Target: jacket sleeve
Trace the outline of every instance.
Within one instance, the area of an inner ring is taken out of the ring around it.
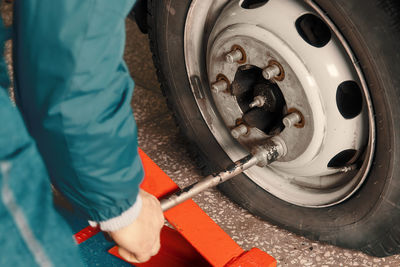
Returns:
[[[31,135],[36,139],[40,152],[44,159],[54,186],[64,194],[87,219],[98,222],[106,221],[119,216],[135,206],[140,183],[144,174],[137,149],[137,131],[130,104],[133,88],[133,82],[123,58],[123,53],[125,38],[125,19],[135,0],[104,1],[100,0],[26,0],[15,2],[14,39],[14,63],[17,103],[22,112]],[[138,213],[139,204],[137,204],[134,218]]]

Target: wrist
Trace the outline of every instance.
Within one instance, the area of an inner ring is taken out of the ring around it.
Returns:
[[[116,231],[129,225],[133,223],[139,215],[141,211],[142,205],[142,200],[140,196],[139,197],[139,193],[134,204],[129,208],[123,212],[118,216],[111,218],[107,220],[98,222],[92,221],[88,221],[89,223],[92,227],[99,226],[102,231],[113,232],[111,231]]]

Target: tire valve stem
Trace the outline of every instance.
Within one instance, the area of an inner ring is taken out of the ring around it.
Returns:
[[[234,177],[248,169],[256,165],[260,167],[264,167],[286,155],[287,151],[286,145],[282,139],[278,137],[274,137],[269,139],[262,145],[255,146],[252,150],[250,154],[239,160],[233,163],[221,172],[214,174],[208,176],[198,182],[184,188],[165,199],[161,200],[161,207],[163,211],[165,211],[179,204],[208,189],[216,186]]]
[[[280,67],[274,64],[272,65],[270,65],[264,69],[262,73],[263,77],[267,80],[270,80],[274,78],[275,77],[279,76],[281,72]]]
[[[357,169],[357,164],[354,164],[340,168],[340,171],[344,173],[346,173]]]
[[[232,136],[236,139],[237,139],[242,136],[248,133],[248,131],[249,131],[247,126],[243,124],[240,124],[240,125],[233,129],[231,131]]]
[[[228,83],[224,80],[220,80],[212,84],[211,88],[214,93],[219,93],[227,90],[228,86]]]
[[[261,107],[264,105],[266,101],[265,97],[261,96],[255,96],[253,100],[249,105],[250,108]]]
[[[302,118],[301,117],[297,112],[293,112],[284,117],[282,121],[284,125],[286,128],[290,128],[297,124],[301,122]]]
[[[231,51],[230,51],[225,57],[226,62],[231,64],[235,62],[239,61],[243,59],[243,55],[241,51],[239,49],[235,49]]]

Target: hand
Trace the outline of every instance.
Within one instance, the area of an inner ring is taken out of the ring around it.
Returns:
[[[152,195],[142,190],[140,190],[139,194],[142,200],[142,208],[140,213],[136,220],[131,224],[114,232],[110,232],[110,235],[119,247],[119,255],[129,262],[138,263],[142,263],[148,261],[153,256],[157,254],[160,248],[160,233],[164,223],[163,213],[161,209],[159,201]]]

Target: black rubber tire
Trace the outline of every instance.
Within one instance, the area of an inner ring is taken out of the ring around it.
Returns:
[[[287,203],[269,194],[243,175],[223,184],[220,189],[233,200],[253,213],[267,220],[311,239],[326,242],[343,247],[360,250],[375,256],[389,256],[400,252],[400,127],[400,115],[400,2],[396,0],[315,0],[334,22],[348,41],[359,61],[368,83],[375,111],[377,136],[375,157],[373,166],[366,181],[360,190],[348,200],[333,207],[318,209],[304,208]],[[186,16],[191,0],[149,1],[149,35],[160,82],[169,104],[176,116],[177,121],[182,131],[197,148],[198,153],[211,170],[218,170],[231,162],[215,140],[204,121],[197,107],[191,91],[185,67],[183,43],[184,28]]]

